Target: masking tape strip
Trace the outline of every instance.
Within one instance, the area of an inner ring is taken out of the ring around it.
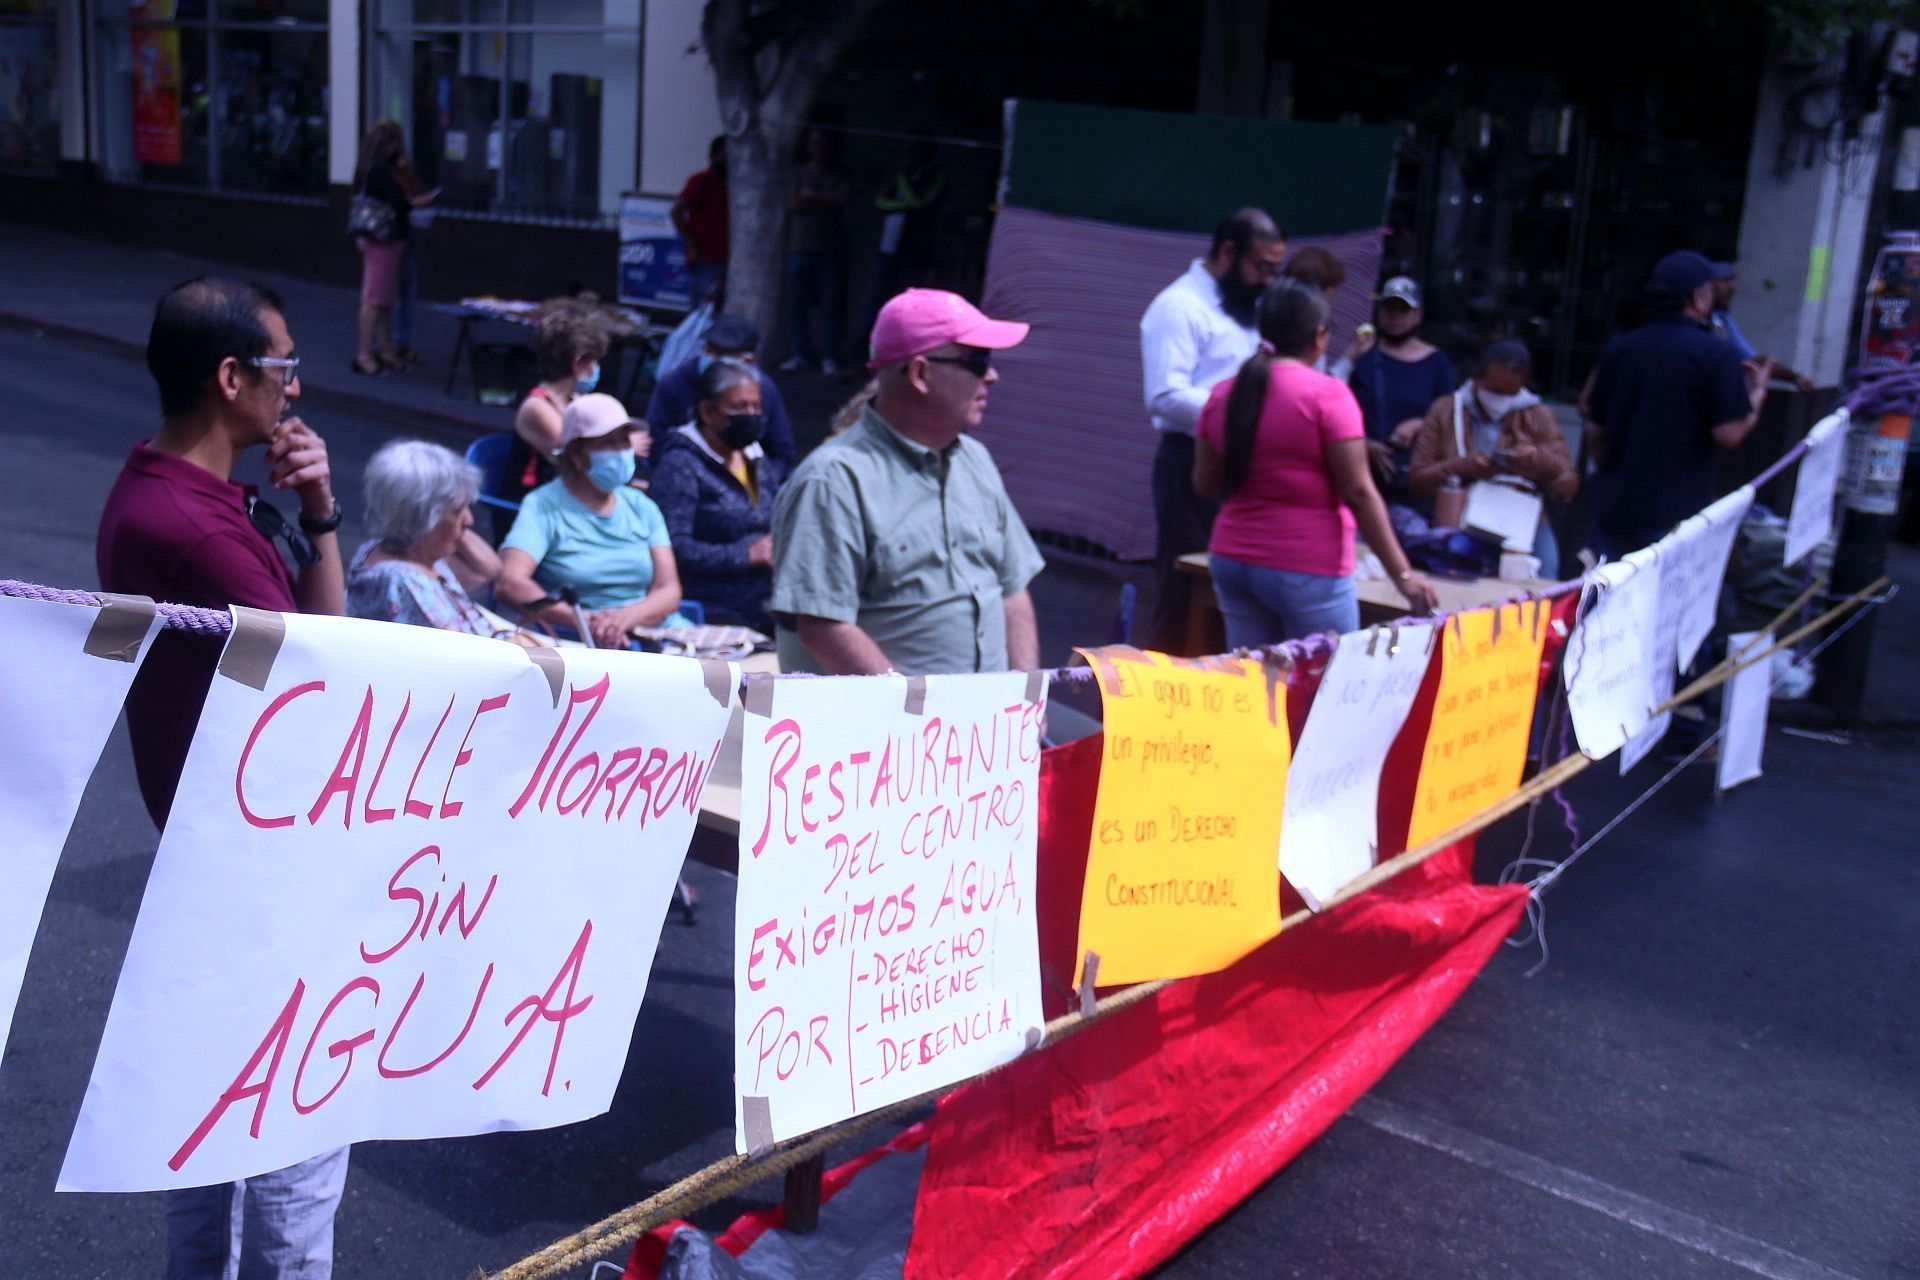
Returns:
[[[1097,1002],[1094,992],[1100,960],[1099,953],[1089,950],[1085,954],[1081,981],[1077,990],[1079,1010],[1082,1017],[1092,1017],[1095,1011]]]
[[[285,639],[286,626],[284,617],[276,612],[235,605],[231,609],[234,621],[233,629],[217,667],[218,673],[254,689],[264,691],[279,651]]]
[[[553,706],[558,707],[566,678],[565,659],[558,649],[541,647],[524,650],[528,658],[544,675],[549,685]]]
[[[741,1098],[743,1128],[749,1159],[757,1159],[766,1154],[775,1144],[771,1121],[770,1100],[767,1096],[746,1095]]]
[[[917,675],[907,678],[904,713],[918,716],[924,714],[927,694],[927,682],[925,677]]]
[[[771,718],[776,681],[772,675],[756,674],[747,676],[744,684],[743,705],[746,714]]]
[[[147,635],[157,611],[154,601],[146,596],[99,593],[102,604],[84,642],[83,651],[90,656],[131,663],[137,660],[142,642]]]
[[[1045,701],[1048,685],[1048,673],[1044,671],[1029,671],[1027,675],[1025,694],[1025,701],[1030,704],[1037,704]]]
[[[700,662],[707,691],[721,707],[730,709],[734,692],[738,684],[731,664],[723,660],[703,658]]]

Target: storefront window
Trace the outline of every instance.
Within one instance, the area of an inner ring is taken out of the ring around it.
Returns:
[[[634,185],[640,60],[639,0],[376,0],[371,120],[389,116],[401,122],[422,185],[440,188],[439,209],[495,216],[592,223],[611,222],[621,193]]]
[[[58,162],[60,143],[59,98],[57,86],[58,52],[55,0],[0,0],[0,166],[12,170],[51,171]]]
[[[229,191],[320,197],[326,192],[328,59],[325,0],[107,0],[98,6],[96,97],[100,160],[108,178]]]

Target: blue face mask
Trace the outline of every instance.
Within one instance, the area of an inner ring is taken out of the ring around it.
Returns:
[[[600,364],[597,362],[592,365],[587,374],[577,380],[575,390],[577,394],[587,394],[593,392],[599,383],[601,372]]]
[[[604,493],[611,494],[616,492],[634,478],[637,468],[637,457],[632,449],[618,450],[605,450],[592,453],[587,470],[587,478],[595,487]]]

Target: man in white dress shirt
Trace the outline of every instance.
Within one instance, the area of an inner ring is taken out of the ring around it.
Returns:
[[[1157,528],[1156,557],[1159,589],[1147,644],[1162,651],[1176,650],[1184,634],[1187,582],[1174,569],[1179,556],[1206,549],[1217,504],[1199,497],[1191,488],[1195,424],[1214,386],[1234,374],[1259,347],[1254,312],[1260,294],[1279,272],[1287,250],[1283,233],[1265,211],[1246,207],[1224,218],[1215,231],[1208,257],[1197,260],[1151,302],[1141,321],[1146,406],[1160,438],[1151,476]]]

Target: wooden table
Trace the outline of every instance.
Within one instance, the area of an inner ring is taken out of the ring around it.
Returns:
[[[1225,652],[1224,626],[1212,588],[1208,552],[1196,552],[1178,558],[1177,569],[1199,580],[1191,584],[1184,657]],[[1540,579],[1508,580],[1496,578],[1459,579],[1428,575],[1444,612],[1470,610],[1546,588],[1552,584]],[[1362,579],[1355,582],[1363,627],[1408,615],[1405,600],[1391,583],[1383,579]]]

